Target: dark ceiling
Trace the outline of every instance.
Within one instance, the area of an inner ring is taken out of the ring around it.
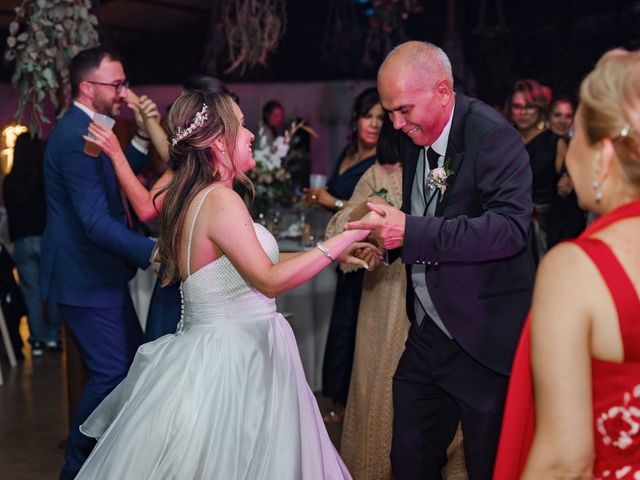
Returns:
[[[424,12],[410,16],[404,25],[408,38],[430,40],[450,50],[452,45],[458,48],[453,56],[455,71],[462,72],[459,87],[492,103],[500,103],[515,78],[536,77],[559,92],[573,94],[580,79],[604,51],[617,46],[640,48],[640,0],[539,0],[527,2],[504,0],[423,0]],[[181,83],[189,74],[202,73],[202,61],[206,44],[211,6],[217,0],[93,0],[99,5],[100,33],[103,42],[116,46],[124,55],[129,78],[133,84]],[[375,67],[364,67],[361,61],[363,39],[367,32],[371,0],[287,0],[287,31],[276,52],[270,55],[267,68],[258,67],[243,74],[219,75],[225,81],[304,81],[375,77]],[[340,51],[328,51],[323,39],[326,28],[335,24],[329,13],[349,3],[357,14],[357,21],[353,24],[354,38]],[[0,35],[6,39],[8,24],[14,18],[13,10],[22,0],[0,0]],[[4,65],[1,80],[6,82],[10,78],[11,66]],[[454,32],[452,40],[447,44],[447,32]]]

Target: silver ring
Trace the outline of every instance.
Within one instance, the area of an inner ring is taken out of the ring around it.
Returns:
[[[312,201],[313,200],[317,200],[317,196],[315,194],[311,196]]]

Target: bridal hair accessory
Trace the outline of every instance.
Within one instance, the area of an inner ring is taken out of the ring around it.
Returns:
[[[176,136],[171,140],[173,147],[181,140],[185,138],[191,134],[195,130],[200,127],[204,126],[204,122],[208,117],[208,106],[203,103],[202,109],[196,113],[192,122],[188,128],[184,130],[178,127]]]

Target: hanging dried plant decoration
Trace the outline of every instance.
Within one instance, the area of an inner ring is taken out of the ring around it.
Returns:
[[[29,127],[33,134],[41,134],[43,124],[52,123],[45,113],[44,105],[47,99],[60,111],[67,105],[70,98],[69,71],[69,61],[79,51],[98,45],[97,20],[96,16],[90,13],[91,0],[24,0],[22,4],[15,9],[16,17],[9,27],[9,34],[4,59],[9,62],[16,61],[11,83],[19,89],[20,94],[16,119],[21,122],[30,106]]]
[[[229,73],[238,69],[242,75],[247,69],[260,65],[266,66],[268,54],[276,49],[286,30],[286,0],[224,0],[220,22],[224,29],[230,66],[224,72]]]
[[[407,36],[404,29],[404,22],[408,19],[410,15],[423,12],[422,0],[374,0],[372,5],[374,12],[369,19],[369,32],[365,41],[365,49],[362,61],[365,66],[372,67],[376,66],[393,47],[398,44],[408,40]]]
[[[331,64],[342,72],[359,73],[359,62],[362,51],[362,39],[361,19],[352,0],[329,0],[327,7],[327,14],[322,42],[322,61]]]

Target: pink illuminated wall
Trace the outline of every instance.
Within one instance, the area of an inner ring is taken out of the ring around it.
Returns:
[[[374,85],[374,81],[340,81],[334,82],[289,83],[246,83],[228,84],[229,88],[240,96],[242,109],[246,117],[247,125],[255,131],[261,105],[271,99],[278,99],[284,106],[288,116],[296,115],[305,119],[319,133],[320,138],[312,141],[312,172],[329,174],[339,153],[346,143],[350,110],[355,96],[365,88]],[[138,95],[145,94],[151,97],[158,105],[161,113],[166,114],[166,109],[180,92],[180,86],[172,85],[159,86],[154,85],[132,87]],[[9,85],[0,84],[0,126],[12,120],[17,107],[17,91]],[[131,119],[133,114],[125,108],[121,116],[126,119]]]

